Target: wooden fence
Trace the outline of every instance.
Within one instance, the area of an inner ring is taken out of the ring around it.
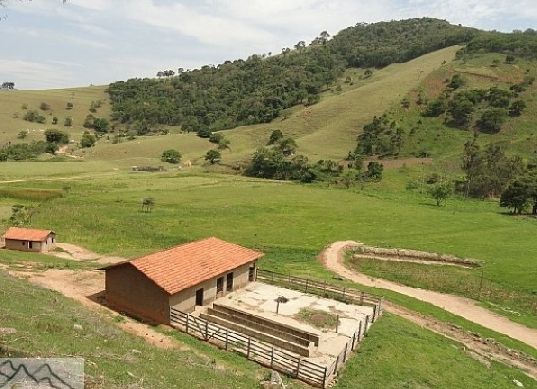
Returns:
[[[284,274],[262,269],[257,269],[257,280],[263,282],[292,289],[299,290],[304,292],[338,300],[347,303],[358,305],[363,305],[372,306],[373,310],[373,314],[371,318],[371,323],[375,322],[382,313],[382,308],[383,298],[381,297],[352,288],[342,287],[325,281],[323,282],[305,278],[296,277],[289,274]]]
[[[338,366],[337,361],[329,367],[321,365],[279,349],[248,336],[178,310],[171,307],[170,312],[170,320],[172,325],[191,335],[212,343],[226,350],[234,351],[244,355],[249,359],[303,381],[313,386],[325,388],[333,378]]]

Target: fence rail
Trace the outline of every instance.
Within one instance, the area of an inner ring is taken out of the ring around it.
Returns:
[[[381,297],[352,288],[342,287],[325,281],[322,282],[306,278],[295,277],[289,274],[285,274],[262,269],[257,269],[257,279],[263,282],[298,290],[317,295],[331,298],[351,304],[372,306],[373,310],[373,314],[371,318],[371,322],[375,322],[382,313],[382,308],[383,298]]]
[[[324,388],[328,385],[337,370],[332,369],[333,365],[329,367],[321,365],[261,342],[253,338],[178,310],[171,307],[170,316],[171,324],[189,334],[214,344],[226,350],[230,350],[245,355],[247,359],[253,360],[267,367],[280,371],[305,382],[311,385]]]

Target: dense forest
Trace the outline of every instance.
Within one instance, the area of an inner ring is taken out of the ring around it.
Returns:
[[[302,41],[297,43],[293,49],[285,48],[279,54],[253,55],[244,60],[227,61],[217,66],[204,66],[200,69],[158,72],[159,79],[132,79],[111,84],[109,88],[114,120],[140,127],[157,127],[161,125],[180,125],[185,131],[194,131],[205,137],[212,131],[232,128],[241,125],[269,122],[280,114],[281,110],[299,104],[313,104],[318,101],[320,93],[349,67],[382,67],[395,62],[404,62],[429,52],[456,44],[469,42],[477,36],[478,30],[452,25],[445,21],[427,18],[369,24],[358,24],[343,30],[331,39],[328,33],[323,32],[308,45]]]

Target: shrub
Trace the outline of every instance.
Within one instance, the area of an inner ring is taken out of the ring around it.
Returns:
[[[70,117],[66,117],[64,120],[64,126],[70,127],[71,125],[72,127],[72,118]]]
[[[44,111],[50,110],[50,105],[48,103],[44,102],[43,101],[40,105],[40,109]]]
[[[210,164],[214,164],[220,162],[221,158],[221,153],[217,150],[212,149],[208,151],[205,156],[205,160],[209,162]]]
[[[488,133],[496,133],[500,131],[503,124],[506,118],[506,110],[499,108],[493,108],[486,110],[482,113],[481,118],[477,121],[477,125],[481,131]]]
[[[23,130],[19,132],[17,136],[18,139],[25,139],[27,136],[28,135],[28,131],[24,130]]]
[[[62,131],[55,129],[47,129],[44,134],[47,142],[49,143],[62,144],[66,144],[69,142],[69,138],[68,134]]]
[[[68,102],[66,105],[66,109],[69,110],[73,109],[74,106],[72,102]]]
[[[81,141],[80,143],[82,148],[88,148],[94,146],[95,142],[96,144],[96,139],[95,135],[92,134],[87,131],[85,131],[82,136]]]
[[[162,162],[166,162],[174,164],[176,164],[180,163],[182,156],[182,155],[179,151],[172,149],[168,149],[163,152],[161,156],[161,160]]]

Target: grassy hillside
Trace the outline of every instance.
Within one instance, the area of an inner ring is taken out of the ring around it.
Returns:
[[[213,348],[205,343],[178,332],[172,335],[180,342],[181,348],[173,350],[161,349],[150,345],[138,337],[123,332],[118,326],[122,319],[92,311],[58,294],[30,285],[24,281],[0,275],[0,280],[9,292],[0,295],[3,314],[0,318],[0,327],[17,329],[15,334],[1,335],[0,356],[23,357],[27,355],[49,357],[79,356],[85,359],[86,388],[114,388],[137,387],[143,383],[143,388],[202,388],[218,386],[224,388],[255,388],[269,374],[266,370],[240,356]],[[335,388],[354,388],[357,383],[374,387],[399,387],[405,384],[424,385],[449,383],[455,387],[487,388],[491,385],[498,388],[512,387],[512,380],[517,379],[529,388],[537,387],[535,383],[516,370],[494,363],[488,368],[464,352],[461,346],[396,317],[387,315],[372,328],[360,351],[350,359]],[[301,382],[285,382],[288,388],[305,387]],[[402,357],[415,363],[408,364],[399,363]],[[33,320],[26,320],[29,311]],[[45,331],[47,336],[35,336]],[[422,358],[425,351],[428,359]]]
[[[299,147],[299,152],[305,154],[313,161],[320,159],[331,159],[340,160],[353,148],[356,136],[364,125],[376,114],[381,114],[395,105],[407,94],[419,86],[421,81],[429,74],[439,68],[443,62],[452,62],[459,47],[455,46],[420,57],[405,64],[394,64],[374,72],[371,78],[360,80],[363,70],[350,68],[338,82],[341,87],[341,92],[334,87],[324,93],[319,103],[309,107],[299,106],[289,110],[271,123],[240,127],[222,132],[231,142],[229,151],[223,151],[223,164],[234,164],[248,159],[257,148],[265,145],[272,131],[278,129],[296,139]],[[78,153],[89,160],[101,160],[112,161],[120,166],[147,164],[159,164],[159,158],[162,151],[168,148],[176,148],[182,152],[185,160],[190,160],[194,163],[202,164],[204,154],[214,145],[192,133],[179,135],[177,129],[170,127],[170,135],[140,137],[117,144],[112,144],[110,140],[102,139],[92,150],[83,150]],[[348,75],[354,80],[352,85],[344,82]]]
[[[102,105],[93,115],[101,117],[109,117],[110,111],[106,86],[96,86],[68,89],[46,90],[33,91],[27,90],[0,90],[0,129],[1,143],[14,142],[21,142],[17,139],[17,135],[20,131],[29,130],[28,137],[23,141],[44,140],[43,131],[49,128],[58,128],[69,133],[72,139],[78,140],[84,129],[82,125],[86,116],[91,113],[89,109],[92,101],[102,101]],[[42,124],[29,122],[23,119],[25,113],[30,110],[35,110],[45,116],[46,122]],[[71,117],[74,124],[70,127],[64,126],[65,117]],[[45,111],[40,109],[41,102],[49,105],[50,109]],[[52,119],[55,115],[58,119],[58,125],[52,125]],[[68,102],[73,104],[73,109],[65,109]]]

